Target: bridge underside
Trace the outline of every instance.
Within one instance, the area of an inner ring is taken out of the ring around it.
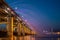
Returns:
[[[26,35],[35,35],[35,32],[30,29],[29,26],[26,24],[27,23],[22,20],[22,18],[19,15],[17,15],[17,13],[14,12],[15,11],[10,8],[4,1],[4,0],[0,0],[0,37],[9,37],[10,40],[13,40],[13,36],[26,36]],[[3,27],[4,25],[3,24],[5,24],[5,28],[3,29]],[[3,26],[2,25],[3,25]]]

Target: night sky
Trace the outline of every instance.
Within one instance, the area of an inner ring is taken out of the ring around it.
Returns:
[[[6,1],[10,7],[14,10],[15,10],[16,13],[20,15],[23,19],[24,20],[30,25],[31,25],[31,28],[33,28],[37,31],[40,32],[44,30],[50,31],[52,29],[55,31],[60,31],[60,0],[6,0]]]

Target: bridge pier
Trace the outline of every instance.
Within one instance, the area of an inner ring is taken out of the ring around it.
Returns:
[[[18,32],[17,40],[21,40],[22,37],[22,40],[24,40],[24,35],[26,35],[24,34],[24,28],[23,27],[25,26],[22,24],[22,22],[18,22],[18,25],[17,25],[17,32]],[[21,37],[21,36],[23,36]],[[22,34],[21,34],[22,33]]]
[[[8,38],[9,40],[13,40],[13,17],[7,17],[7,23],[8,21],[7,28]]]
[[[21,35],[20,30],[20,22],[18,22],[17,27],[18,37],[17,35],[17,40],[20,40],[20,37],[19,36]]]

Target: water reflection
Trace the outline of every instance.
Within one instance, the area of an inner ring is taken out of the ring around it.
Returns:
[[[35,40],[35,37],[31,36],[23,36],[19,37],[19,40]],[[18,40],[17,37],[14,37],[14,40]]]
[[[19,38],[21,39],[19,40],[60,40],[60,38],[42,38],[31,36],[23,36]]]
[[[23,36],[25,37],[21,36],[23,37],[19,37],[19,39],[16,37],[14,37],[14,40],[60,40],[60,38],[38,38],[40,37],[36,38],[38,37],[28,36]],[[0,38],[0,40],[9,40],[6,38],[2,38],[4,39]]]
[[[35,40],[60,40],[60,38],[35,38]]]

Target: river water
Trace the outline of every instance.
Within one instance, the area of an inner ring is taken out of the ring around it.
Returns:
[[[20,40],[60,40],[60,38],[50,38],[52,37],[48,38],[42,38],[31,36],[24,36],[20,37]]]

